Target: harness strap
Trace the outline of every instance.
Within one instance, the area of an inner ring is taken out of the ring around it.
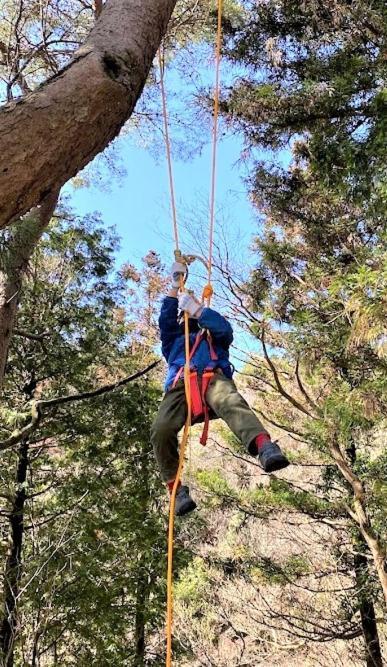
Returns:
[[[203,431],[199,442],[204,446],[206,445],[208,437],[210,416],[209,418],[209,408],[206,400],[206,396],[209,384],[215,373],[214,369],[210,368],[206,368],[201,377],[201,387],[199,387],[199,377],[196,370],[191,371],[189,375],[191,403],[191,412],[194,419],[204,415],[204,422]]]
[[[207,329],[207,340],[209,347],[210,353],[210,357],[212,361],[218,361],[218,356],[213,345],[212,337],[210,332]]]
[[[197,370],[191,370],[189,378],[190,385],[191,407],[192,417],[197,418],[204,414],[204,425],[202,434],[200,439],[200,443],[205,446],[207,442],[209,429],[209,409],[206,400],[206,395],[209,384],[214,375],[214,368],[207,367],[204,371],[201,377],[201,390],[199,387],[199,380]],[[210,332],[206,330],[206,338],[209,348],[211,361],[214,362],[218,360],[218,356],[214,347]],[[203,339],[205,332],[200,330],[197,335],[189,355],[190,362]],[[177,372],[172,385],[173,389],[181,377],[185,366],[183,366]]]
[[[195,418],[200,416],[203,412],[202,395],[199,388],[198,375],[196,371],[191,371],[190,376],[191,400],[191,406],[192,416]]]
[[[199,331],[196,337],[193,345],[189,355],[189,361],[191,361],[202,340],[203,340],[204,333],[203,331]],[[173,389],[175,387],[182,374],[184,370],[184,366],[182,366],[178,371],[175,377],[172,386]]]
[[[206,400],[206,396],[209,384],[215,373],[213,369],[205,369],[205,370],[202,376],[202,394],[201,392],[203,410],[204,416],[204,425],[202,434],[200,439],[200,443],[204,446],[206,445],[208,437],[209,425],[209,410],[208,405]]]

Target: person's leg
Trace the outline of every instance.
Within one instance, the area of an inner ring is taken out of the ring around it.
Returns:
[[[288,461],[277,444],[271,442],[270,436],[248,404],[238,391],[233,381],[222,375],[216,374],[209,384],[206,396],[207,403],[216,414],[226,422],[230,429],[242,442],[251,455],[259,455],[262,465],[267,473],[288,466]]]
[[[220,374],[216,374],[210,383],[207,392],[206,399],[208,404],[216,414],[226,422],[230,429],[242,442],[248,451],[252,454],[257,453],[254,443],[257,436],[261,434],[266,435],[269,439],[269,435],[255,414],[251,409],[245,399],[239,393],[233,381]]]
[[[163,481],[167,483],[175,478],[179,462],[178,441],[178,433],[185,423],[187,411],[184,386],[180,381],[177,386],[167,391],[161,403],[157,414],[153,422],[151,429],[151,440],[153,447],[155,456]]]
[[[151,439],[156,460],[160,471],[161,477],[166,484],[171,494],[173,488],[179,463],[178,438],[178,433],[185,423],[187,415],[187,410],[184,386],[184,382],[179,382],[176,387],[166,393],[161,403],[151,429]],[[180,482],[176,496],[175,513],[179,515],[183,515],[195,509],[196,505],[189,495],[188,487],[182,486]]]

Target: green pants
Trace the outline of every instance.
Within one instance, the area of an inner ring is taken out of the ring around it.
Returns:
[[[176,386],[168,391],[164,397],[152,426],[151,437],[155,455],[163,481],[169,481],[175,478],[179,462],[178,441],[178,433],[185,423],[187,415],[187,410],[184,385],[184,381],[179,381]],[[250,447],[258,434],[267,432],[245,400],[239,393],[233,381],[217,373],[211,380],[206,395],[207,403],[216,417],[223,419],[227,424],[232,432],[240,439],[248,451],[252,454],[256,452],[255,447]]]

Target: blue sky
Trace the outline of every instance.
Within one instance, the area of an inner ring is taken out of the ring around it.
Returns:
[[[142,257],[151,249],[159,253],[168,267],[173,260],[174,246],[166,162],[163,155],[156,159],[152,153],[136,144],[136,140],[126,137],[120,143],[120,151],[127,173],[123,178],[111,180],[109,192],[94,186],[74,190],[68,185],[65,190],[71,193],[72,205],[80,215],[99,210],[106,225],[114,225],[121,239],[121,249],[117,256],[117,265],[128,262],[139,265]],[[218,222],[226,220],[232,237],[239,236],[239,242],[234,254],[239,259],[246,256],[252,235],[257,229],[257,215],[249,201],[247,189],[243,179],[243,169],[239,161],[242,145],[240,137],[230,135],[224,138],[218,145],[217,198]],[[206,210],[208,200],[210,177],[211,138],[209,133],[208,142],[200,154],[189,161],[174,160],[174,170],[178,215],[182,220],[188,211],[200,210],[200,215],[207,235],[208,215]],[[257,350],[256,342],[238,329],[236,336],[237,345],[247,351]],[[181,248],[186,252],[193,252],[197,250],[181,229]],[[215,292],[213,306],[222,309]],[[190,270],[193,277],[196,271],[194,267]],[[234,359],[237,368],[242,365]],[[215,239],[218,229],[215,225]]]
[[[115,225],[122,240],[122,247],[117,259],[118,264],[127,261],[137,264],[150,248],[159,252],[167,264],[173,261],[173,241],[166,159],[160,131],[156,126],[151,137],[149,127],[144,136],[132,128],[116,141],[116,150],[127,173],[118,179],[105,174],[105,179],[110,181],[109,191],[99,189],[94,185],[73,191],[69,184],[65,190],[72,193],[73,205],[80,215],[99,210],[106,225]],[[214,83],[213,54],[212,47],[197,44],[191,55],[183,50],[166,69],[165,80],[170,127],[178,217],[180,221],[199,210],[202,229],[208,225],[207,206],[210,182],[211,144],[212,121],[195,101],[205,91],[210,91]],[[220,119],[217,167],[217,209],[220,219],[226,218],[233,231],[241,229],[246,247],[257,225],[257,215],[250,203],[243,177],[246,173],[240,161],[243,148],[242,137],[226,129]],[[161,128],[161,96],[158,86],[148,86],[136,108],[139,113],[150,110],[159,116],[157,123]],[[230,85],[239,72],[223,61],[221,65],[221,85]],[[190,240],[186,245],[181,232],[182,250],[194,252]],[[157,66],[153,74],[158,79]],[[183,154],[190,159],[181,159]]]
[[[110,175],[106,166],[102,168],[103,180],[109,183],[109,190],[98,188],[98,178],[91,187],[74,190],[69,183],[64,190],[71,193],[73,206],[81,215],[99,210],[106,225],[115,225],[123,243],[117,258],[118,265],[127,260],[137,265],[149,249],[157,251],[168,265],[172,261],[174,248],[165,147],[161,137],[161,98],[158,86],[148,86],[137,106],[137,112],[151,112],[158,115],[155,129],[143,133],[130,126],[116,142],[115,149],[126,172],[125,176],[118,178]],[[167,69],[165,78],[172,150],[175,187],[179,221],[183,222],[188,217],[199,218],[201,229],[207,229],[212,141],[212,120],[198,104],[196,99],[212,89],[214,77],[211,56],[212,50],[197,44],[193,62],[183,51]],[[224,125],[220,117],[217,159],[217,182],[216,193],[217,215],[215,226],[215,238],[221,223],[225,224],[233,238],[238,237],[238,251],[246,264],[248,248],[252,235],[258,231],[258,213],[250,203],[245,178],[253,163],[245,164],[240,160],[244,148],[242,136]],[[221,68],[221,86],[230,86],[242,73],[223,62]],[[195,252],[191,239],[185,242],[185,233],[181,231],[182,251]],[[275,157],[285,165],[289,162],[289,151],[282,151]],[[255,158],[273,157],[257,150]],[[156,68],[154,76],[158,76]]]
[[[102,185],[108,183],[108,188],[98,186],[99,178],[91,178],[91,186],[75,189],[69,183],[64,190],[70,194],[73,207],[81,216],[98,211],[106,225],[115,227],[121,239],[121,248],[117,256],[117,267],[127,262],[140,266],[142,257],[151,249],[158,253],[168,267],[174,259],[174,248],[167,167],[163,141],[160,145],[160,132],[156,128],[154,146],[149,133],[146,140],[132,128],[116,141],[115,151],[126,173],[118,177],[113,176],[106,165],[98,168],[102,175]],[[211,124],[195,105],[195,96],[211,83],[212,72],[206,66],[196,73],[191,85],[179,72],[178,67],[170,67],[167,76],[168,107],[171,117],[170,127],[175,187],[179,222],[181,222],[180,243],[183,252],[193,253],[198,252],[195,235],[191,236],[183,229],[188,220],[192,220],[206,237],[208,230],[211,151]],[[248,249],[252,238],[259,228],[259,215],[249,202],[248,188],[245,182],[248,166],[239,159],[244,148],[242,137],[224,127],[220,120],[217,166],[215,241],[225,230],[232,259],[246,275],[254,263]],[[237,344],[246,351],[256,351],[258,343],[238,329]],[[145,92],[145,103],[158,112],[161,107],[158,90],[153,87],[149,93]],[[195,265],[191,270],[191,282],[201,291],[202,285]],[[276,157],[285,165],[289,160],[289,153],[284,151]],[[216,290],[212,305],[222,310],[222,301],[216,297]],[[225,71],[221,81],[231,83],[230,72]],[[144,102],[140,101],[138,108],[144,110]],[[182,159],[183,154],[190,155],[189,159]],[[258,153],[259,158],[265,158],[264,154]]]
[[[137,264],[150,248],[159,252],[166,262],[173,261],[173,238],[166,162],[163,155],[156,158],[153,152],[137,144],[134,136],[119,140],[119,152],[127,173],[124,177],[112,178],[107,192],[96,184],[75,190],[69,185],[65,190],[71,193],[72,203],[77,212],[83,215],[98,210],[106,224],[116,226],[122,246],[116,262],[130,261]],[[242,148],[241,137],[229,135],[220,142],[218,148],[217,207],[220,219],[226,217],[245,234],[246,245],[257,224],[256,213],[249,202],[247,189],[242,177],[243,168],[238,162]],[[180,219],[199,208],[203,218],[209,191],[211,146],[209,133],[208,142],[202,151],[189,162],[181,159],[174,159],[174,173],[178,215]],[[184,230],[182,230],[182,245],[186,251],[194,251],[189,242],[184,243]],[[110,179],[106,173],[103,178]]]
[[[151,249],[158,253],[168,267],[174,259],[174,246],[167,167],[164,144],[160,142],[160,130],[155,130],[155,147],[150,139],[144,141],[141,134],[132,129],[116,141],[115,151],[126,173],[118,178],[111,174],[106,165],[98,169],[102,174],[102,185],[108,183],[108,188],[98,186],[98,177],[91,180],[91,186],[75,189],[69,183],[64,190],[70,194],[73,207],[81,216],[98,210],[106,226],[115,226],[121,240],[121,248],[117,256],[117,267],[127,262],[140,266],[142,257]],[[183,223],[180,232],[180,244],[183,252],[194,253],[198,251],[195,240],[184,231],[184,221],[193,220],[206,236],[208,232],[211,150],[211,123],[198,113],[194,100],[196,95],[211,82],[211,71],[204,67],[191,85],[179,75],[177,68],[169,68],[167,79],[168,106],[171,117],[170,127],[175,187],[179,222]],[[248,166],[239,159],[244,148],[242,137],[224,127],[220,120],[217,166],[215,242],[225,228],[232,257],[246,275],[254,263],[248,249],[253,236],[259,229],[259,215],[250,203],[245,180]],[[247,351],[257,351],[257,342],[238,328],[235,332],[237,346]],[[147,101],[157,111],[161,106],[158,89],[152,88]],[[191,270],[191,280],[198,289],[202,287],[195,265]],[[289,153],[285,151],[276,157],[286,164],[289,160]],[[222,309],[222,301],[216,297],[216,283],[213,307]],[[222,81],[230,83],[230,72],[225,72]],[[266,156],[261,153],[257,153],[260,159]],[[181,159],[185,152],[189,159]],[[242,364],[235,359],[237,368]],[[187,135],[187,151],[184,144]]]

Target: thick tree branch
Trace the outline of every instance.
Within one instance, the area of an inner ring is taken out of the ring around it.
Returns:
[[[148,373],[160,363],[160,360],[156,360],[144,369],[113,383],[104,385],[96,390],[76,394],[72,394],[52,399],[38,401],[39,407],[43,409],[71,402],[79,401],[94,398],[113,391],[120,388],[144,375]]]
[[[34,92],[20,101],[7,104],[0,112],[0,228],[5,226],[40,203],[45,194],[54,188],[59,188],[89,162],[115,138],[131,114],[144,86],[154,57],[177,0],[108,0],[86,42],[76,53],[71,63]]]
[[[341,473],[352,489],[353,497],[353,509],[348,505],[345,507],[348,514],[358,527],[373,557],[376,569],[381,585],[386,603],[387,603],[387,571],[386,550],[371,526],[365,507],[365,490],[361,481],[348,464],[337,442],[333,441],[329,447],[332,457]]]
[[[34,401],[31,404],[31,412],[28,423],[21,429],[12,434],[10,437],[0,443],[0,451],[3,451],[17,444],[24,438],[36,430],[43,416],[44,411],[49,408],[68,403],[94,398],[121,388],[140,377],[145,375],[159,364],[161,360],[156,360],[144,369],[113,383],[107,384],[93,391],[67,395],[51,399]]]
[[[31,332],[29,332],[16,328],[14,328],[13,333],[14,335],[31,340],[39,342],[41,342],[50,335],[50,332],[48,331],[43,332],[39,334],[35,334]]]

